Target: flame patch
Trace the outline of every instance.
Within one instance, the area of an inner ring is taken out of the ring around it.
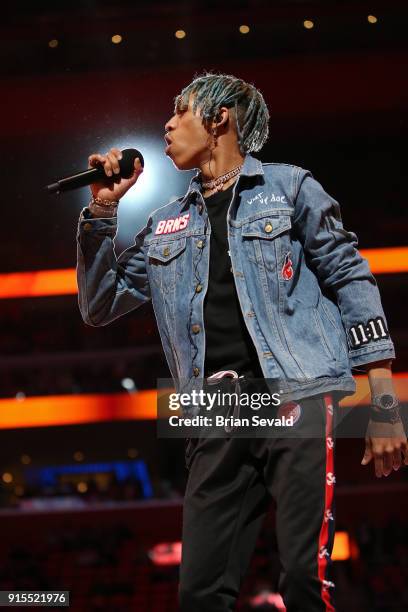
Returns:
[[[282,278],[287,281],[291,280],[293,276],[293,264],[291,258],[291,253],[287,252],[285,256],[284,264],[283,264],[281,272]]]

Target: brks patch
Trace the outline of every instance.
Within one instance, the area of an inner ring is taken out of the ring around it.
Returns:
[[[155,235],[169,234],[177,232],[186,228],[188,224],[189,220],[190,212],[175,218],[171,218],[159,221],[155,231]]]

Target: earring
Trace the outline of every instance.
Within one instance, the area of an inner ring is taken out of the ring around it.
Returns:
[[[217,129],[215,128],[213,128],[212,131],[214,147],[214,149],[217,145]]]

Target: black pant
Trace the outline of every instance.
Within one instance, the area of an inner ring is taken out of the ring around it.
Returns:
[[[301,417],[296,425],[299,437],[250,438],[234,437],[200,437],[187,440],[186,463],[189,473],[184,502],[183,521],[183,543],[179,590],[181,612],[225,612],[234,610],[242,579],[248,568],[260,528],[272,498],[276,503],[276,533],[282,569],[278,589],[284,600],[287,612],[333,611],[333,583],[330,576],[331,553],[334,539],[335,510],[333,501],[334,487],[334,455],[333,420],[337,408],[329,395],[297,401],[301,408]],[[307,437],[306,433],[317,426],[321,433],[320,437]]]

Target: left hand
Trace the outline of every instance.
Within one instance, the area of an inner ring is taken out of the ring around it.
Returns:
[[[390,423],[376,422],[370,418],[368,425],[365,439],[366,443],[364,456],[361,462],[362,465],[366,465],[374,458],[375,474],[378,478],[389,475],[393,468],[396,472],[402,465],[408,465],[408,447],[406,434],[402,420],[394,424]]]

